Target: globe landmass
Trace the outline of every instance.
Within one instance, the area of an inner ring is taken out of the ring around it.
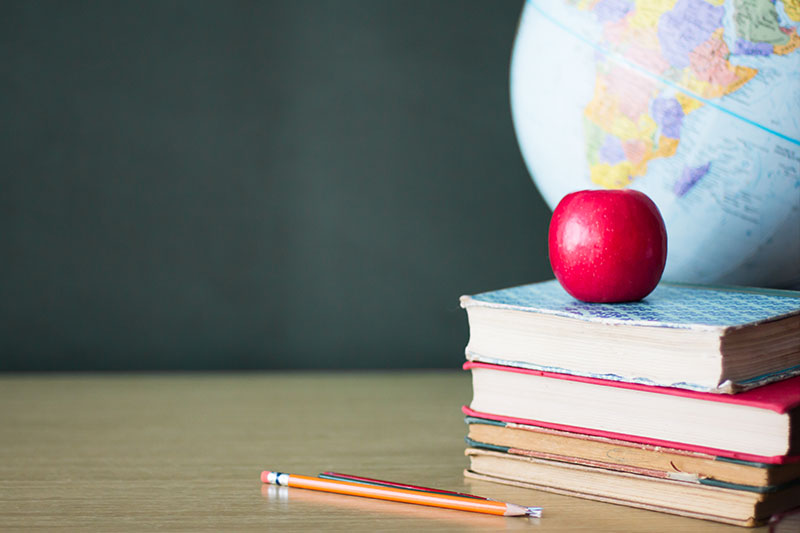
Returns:
[[[552,208],[568,192],[589,188],[636,188],[655,200],[664,217],[670,242],[664,280],[768,286],[800,286],[800,0],[628,0],[531,0],[524,7],[512,61],[511,76],[512,111],[522,153],[538,187]]]

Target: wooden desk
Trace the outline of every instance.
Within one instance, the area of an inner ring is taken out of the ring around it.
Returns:
[[[470,400],[471,388],[467,373],[457,372],[188,374],[184,375],[84,375],[0,376],[0,529],[185,530],[193,531],[398,530],[410,531],[517,530],[546,531],[741,532],[745,529],[500,485],[463,479],[465,427],[459,407]],[[502,500],[545,507],[543,519],[504,518],[260,485],[259,474],[263,468],[313,475],[328,469],[475,493]]]

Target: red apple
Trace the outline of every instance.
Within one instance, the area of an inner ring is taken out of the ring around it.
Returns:
[[[657,286],[664,269],[667,252],[667,236],[664,221],[655,203],[644,193],[630,189],[615,190],[585,190],[569,194],[562,199],[555,209],[550,223],[548,240],[550,261],[553,272],[565,290],[577,300],[602,303],[634,301],[644,298]]]

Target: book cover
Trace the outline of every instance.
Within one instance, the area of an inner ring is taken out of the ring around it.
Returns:
[[[717,287],[686,284],[660,283],[651,294],[641,301],[609,304],[580,302],[569,295],[556,280],[541,282],[461,297],[461,307],[482,306],[512,309],[528,312],[549,314],[579,320],[615,325],[629,325],[688,329],[721,330],[756,324],[800,314],[800,291],[737,287]]]

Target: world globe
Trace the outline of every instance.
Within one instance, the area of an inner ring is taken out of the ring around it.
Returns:
[[[510,79],[512,114],[522,155],[545,201],[554,208],[563,196],[578,189],[634,187],[654,199],[664,218],[668,236],[668,257],[663,279],[682,282],[800,288],[800,0],[529,0],[523,9],[512,56]]]

